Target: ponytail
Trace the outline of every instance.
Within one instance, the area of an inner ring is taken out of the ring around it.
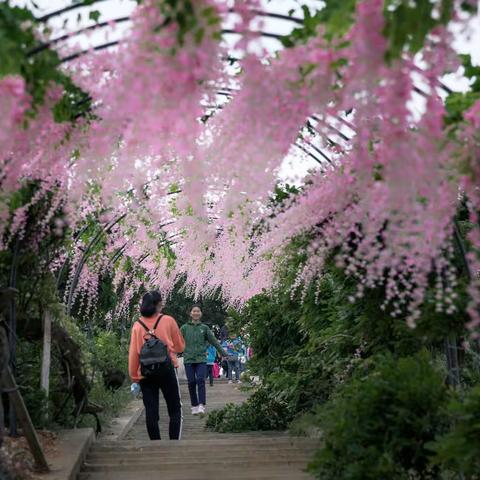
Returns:
[[[152,317],[157,311],[157,306],[161,303],[162,299],[161,295],[159,291],[154,290],[147,293],[142,297],[142,301],[141,305],[140,310],[141,315],[145,317]]]

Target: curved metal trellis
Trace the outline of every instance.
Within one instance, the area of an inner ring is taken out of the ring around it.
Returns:
[[[343,147],[340,141],[348,144],[353,138],[331,122],[317,115],[313,115],[307,120],[306,129],[325,138],[329,145],[339,148]],[[131,20],[131,16],[124,16],[108,21],[100,22],[71,33],[63,35],[41,44],[30,52],[29,55],[34,55],[49,47],[56,46],[74,37],[111,26],[112,22],[116,24],[124,23]],[[298,138],[294,146],[316,161],[322,170],[328,165],[335,168],[333,160],[319,147],[304,138]],[[446,351],[451,379],[451,383],[456,386],[459,382],[459,371],[457,353],[457,339],[446,339]],[[105,226],[92,240],[83,255],[78,265],[70,288],[67,306],[67,311],[70,312],[74,290],[83,266],[87,259],[89,253],[104,232],[108,232],[112,227]],[[66,63],[94,51],[99,51],[118,46],[121,40],[116,40],[95,45],[90,48],[75,52],[62,58],[60,63]],[[38,22],[46,22],[51,19],[82,7],[88,7],[105,0],[93,0],[93,1],[77,3],[44,15],[38,18]],[[303,25],[303,19],[269,12],[255,11],[256,15],[290,22],[294,25]],[[267,31],[256,32],[261,37],[278,41],[281,47],[283,35]],[[355,126],[344,117],[340,115],[334,118],[355,135]],[[235,95],[235,89],[220,88],[215,92],[219,96],[231,98]],[[112,256],[111,263],[114,264],[122,256],[126,249],[128,241]],[[222,109],[222,104],[207,107],[212,111],[202,119],[206,121],[217,112]],[[449,95],[453,91],[439,79],[437,79],[438,87]],[[414,91],[425,99],[431,95],[415,84]],[[226,28],[221,31],[225,35],[239,35],[239,32]],[[318,125],[322,125],[332,132],[331,136],[318,131]],[[233,64],[239,60],[230,56],[224,60]],[[147,253],[138,260],[138,264],[142,263],[151,253]],[[460,249],[463,246],[456,228],[455,233],[456,241],[460,240]],[[465,270],[470,277],[469,266],[465,260]],[[417,67],[418,74],[423,74],[422,68]],[[323,2],[319,0],[319,8]],[[168,242],[172,237],[163,241]],[[336,140],[333,136],[338,137],[339,141]],[[464,260],[466,256],[462,250]]]
[[[44,50],[53,46],[57,46],[73,37],[85,34],[91,31],[97,31],[102,28],[108,27],[115,23],[123,23],[131,20],[131,16],[125,16],[101,22],[94,25],[88,26],[53,39],[48,42],[44,42],[34,49],[29,52],[29,55],[34,55]],[[294,145],[321,166],[326,162],[333,166],[332,160],[318,147],[304,139],[299,139]],[[67,63],[84,55],[94,52],[105,50],[120,45],[121,39],[95,45],[90,48],[81,50],[61,58],[61,63]],[[80,8],[93,6],[91,5],[102,2],[105,0],[99,0],[86,3],[82,2],[62,8],[37,18],[38,22],[46,22],[51,19]],[[292,26],[303,25],[303,19],[290,15],[259,10],[253,10],[254,16],[279,20],[289,22]],[[275,39],[278,43],[281,48],[283,35],[266,31],[255,32],[261,38]],[[242,35],[238,32],[231,29],[222,29],[222,35]],[[234,91],[230,89],[230,92],[219,90],[217,94],[231,98]],[[221,105],[216,105],[210,114],[204,115],[203,120],[205,121],[212,116],[215,110],[221,109]],[[226,61],[231,63],[235,63],[239,60],[229,56]],[[326,139],[333,146],[336,142],[330,138]],[[234,14],[235,10],[232,7],[228,12]]]
[[[343,151],[347,145],[342,145],[328,134],[318,131],[314,124],[322,124],[330,130],[338,139],[348,144],[352,138],[329,121],[321,118],[317,115],[312,115],[306,124],[306,129],[314,135],[319,135],[325,139],[328,145]],[[124,16],[111,20],[98,23],[58,37],[40,45],[28,54],[33,55],[51,46],[56,45],[73,37],[77,36],[112,25],[112,23],[121,23],[131,21],[131,16]],[[293,145],[317,163],[323,171],[326,163],[335,169],[335,163],[321,148],[300,135]],[[90,48],[75,52],[61,59],[61,63],[66,63],[94,51],[99,51],[118,46],[122,40],[116,40],[109,42],[101,43]],[[76,9],[88,7],[105,0],[95,0],[93,1],[76,3],[39,17],[37,21],[44,22]],[[255,16],[275,19],[289,22],[293,25],[303,25],[303,19],[290,15],[253,9]],[[281,47],[283,35],[266,31],[255,32],[259,37],[277,40]],[[201,118],[205,122],[224,107],[221,103],[213,106],[205,106],[210,111]],[[223,87],[217,90],[216,94],[230,99],[234,96],[236,89]],[[351,131],[355,133],[355,126],[339,114],[336,119]],[[227,35],[239,35],[240,33],[231,29],[223,29],[222,34]],[[414,91],[425,98],[430,95],[415,85]],[[438,79],[439,88],[450,94],[451,90]],[[230,56],[224,60],[232,64],[240,60]],[[418,66],[417,70],[420,74],[424,72]],[[233,7],[228,13],[235,13]],[[318,6],[321,7],[321,1]]]

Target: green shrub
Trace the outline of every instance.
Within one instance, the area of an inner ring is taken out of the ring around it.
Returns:
[[[44,392],[40,387],[40,376],[42,356],[42,341],[27,341],[21,338],[17,343],[17,366],[16,379],[28,410],[35,427],[52,429],[65,428],[72,428],[75,420],[73,413],[75,408],[74,400],[68,393],[63,368],[59,360],[56,345],[52,344],[52,354],[50,370],[50,392],[48,401]],[[131,398],[127,387],[123,387],[116,391],[112,392],[105,387],[102,372],[107,370],[116,368],[126,372],[128,360],[128,346],[121,344],[118,336],[111,332],[100,331],[94,339],[93,353],[89,348],[89,344],[83,332],[69,318],[61,318],[61,324],[65,326],[74,340],[79,346],[81,354],[81,360],[89,381],[93,379],[89,396],[89,400],[102,407],[103,411],[99,415],[102,425],[118,414]],[[91,415],[82,415],[78,426],[95,426],[95,421]]]
[[[119,414],[124,407],[128,404],[131,399],[130,391],[128,386],[124,386],[117,390],[113,391],[106,388],[101,378],[97,378],[95,381],[89,394],[89,401],[94,403],[102,407],[102,411],[98,415],[103,429],[113,418],[114,418]],[[96,425],[94,417],[90,415],[83,415],[79,423],[78,427],[90,427],[95,428]]]
[[[240,432],[256,430],[261,430],[265,431],[274,430],[284,430],[292,419],[292,413],[286,404],[277,400],[270,395],[266,389],[262,388],[255,391],[249,399],[241,405],[227,404],[224,408],[217,410],[213,410],[208,416],[206,424],[207,428],[219,432]]]
[[[467,393],[463,399],[453,399],[449,405],[448,409],[452,419],[452,429],[447,433],[439,437],[431,446],[436,455],[434,459],[434,462],[444,467],[445,470],[456,474],[463,473],[470,480],[476,480],[480,479],[480,384]]]
[[[429,296],[416,329],[408,328],[405,318],[392,319],[389,309],[381,308],[385,298],[383,288],[366,289],[360,299],[356,295],[359,283],[330,261],[326,263],[323,275],[316,285],[308,289],[302,301],[292,298],[291,284],[295,277],[288,270],[283,276],[278,288],[270,294],[257,295],[247,302],[241,316],[255,355],[249,365],[251,372],[260,376],[265,387],[269,389],[275,397],[280,397],[297,413],[303,413],[328,400],[338,386],[349,379],[357,367],[374,355],[389,351],[398,356],[409,356],[426,347],[432,350],[444,348],[444,339],[447,333],[458,330],[464,318],[455,321],[436,310]],[[286,262],[296,272],[295,259]]]
[[[126,342],[122,343],[119,335],[111,331],[107,331],[99,330],[96,334],[95,338],[94,357],[93,363],[96,365],[97,369],[103,372],[113,369],[118,369],[125,373],[128,371],[128,346]]]
[[[432,465],[426,444],[434,439],[435,435],[445,430],[447,419],[442,413],[448,401],[448,393],[442,382],[442,377],[431,364],[429,353],[423,352],[414,356],[395,359],[389,354],[374,357],[374,366],[365,377],[358,376],[349,381],[334,398],[319,411],[318,421],[324,437],[324,445],[318,452],[310,468],[322,480],[346,480],[429,479],[438,478],[438,467]]]
[[[38,428],[45,428],[47,424],[48,401],[44,390],[40,388],[41,359],[42,351],[39,342],[30,342],[22,340],[17,342],[16,350],[17,352],[17,360],[16,381],[33,423]]]

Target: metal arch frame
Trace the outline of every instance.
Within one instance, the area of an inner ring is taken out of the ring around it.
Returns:
[[[96,29],[108,26],[113,22],[117,24],[118,23],[123,23],[132,19],[128,16],[113,19],[109,21],[101,22],[94,25],[89,26],[68,34],[65,34],[40,44],[40,45],[28,52],[28,55],[33,55],[51,47],[63,41],[69,40],[74,37]]]
[[[127,212],[122,214],[106,225],[103,226],[92,239],[83,253],[78,263],[71,283],[69,287],[66,308],[67,315],[70,315],[73,305],[73,297],[83,268],[92,250],[98,243],[100,241],[104,234],[109,234],[114,226],[121,222],[127,215]],[[109,262],[109,267],[115,263],[123,254],[123,253],[128,243],[127,241],[114,255]],[[180,235],[180,233],[171,235],[171,236],[162,240],[162,245],[168,244],[170,239]],[[174,219],[158,226],[160,229],[173,223],[174,223]]]
[[[119,23],[131,20],[131,16],[125,16],[92,25],[62,36],[40,45],[28,54],[33,55],[60,42],[83,33],[110,25],[112,22]],[[315,160],[318,164],[323,165],[325,161],[335,168],[333,161],[320,148],[304,139],[298,139],[293,145]],[[59,60],[62,64],[94,51],[98,51],[117,46],[122,40],[115,40],[117,41],[107,42],[72,54]],[[38,22],[45,22],[54,17],[79,8],[85,8],[105,0],[94,0],[91,4],[87,5],[83,3],[73,4],[38,18]],[[292,22],[296,24],[303,25],[303,19],[290,16],[257,10],[253,10],[256,16],[269,17]],[[322,123],[328,128],[345,141],[348,142],[352,139],[346,135],[340,130],[325,120],[321,119],[316,115],[309,117],[318,123]],[[332,145],[340,145],[329,136],[321,133],[307,120],[306,126],[312,131],[326,137],[326,140]],[[262,31],[258,31],[259,36],[274,39],[281,42],[283,35]],[[204,115],[201,120],[205,122],[219,110],[224,106],[217,105],[215,106],[210,106],[211,112]],[[233,96],[234,89],[230,89],[227,87],[217,92],[218,95],[223,95],[229,98]],[[355,127],[345,119],[340,116],[336,117],[351,130],[355,132]],[[241,33],[231,29],[222,29],[222,34],[233,35],[241,35]],[[424,97],[428,97],[430,95],[419,88],[415,86],[414,91]],[[439,80],[438,81],[439,86],[449,94],[453,91]],[[323,158],[319,158],[306,148],[303,144],[309,147]],[[227,60],[234,64],[239,60],[230,56]],[[423,72],[421,68],[417,66],[416,71],[421,74]],[[235,9],[230,8],[228,13],[235,13]]]
[[[35,48],[28,52],[28,56],[34,55],[59,43],[68,40],[73,37],[84,33],[88,31],[95,30],[99,27],[108,26],[111,22],[104,22],[91,26],[85,28],[77,31],[72,34],[66,34],[41,44]],[[93,50],[98,51],[120,44],[121,40],[115,40],[117,41],[107,42],[76,53],[61,59],[61,63],[63,63],[74,59]],[[267,32],[259,31],[254,33],[258,33],[263,37],[275,39],[281,42],[283,35]],[[241,33],[231,29],[222,29],[221,33],[224,34],[237,35],[241,35]],[[130,17],[120,17],[111,21],[119,23],[125,22],[130,20]]]
[[[300,149],[319,164],[323,166],[325,161],[335,169],[334,161],[326,155],[319,147],[304,139],[297,139],[292,145]],[[215,112],[222,109],[224,105],[207,106],[204,107],[213,111],[202,116],[202,121],[206,122],[210,118],[215,114]],[[307,120],[306,126],[311,128],[316,134],[326,137],[327,141],[333,145],[339,145],[337,142],[327,135],[321,133]],[[352,140],[342,132],[332,125],[325,121],[324,123],[332,130],[346,140]],[[302,145],[302,142],[318,153],[324,160],[316,156]],[[217,92],[215,93],[225,96],[232,99],[234,94],[226,92]],[[320,122],[320,118],[317,116],[310,116],[310,118]]]
[[[123,255],[129,242],[127,241],[119,248],[110,261],[108,265],[109,268],[113,266]],[[162,247],[166,245],[172,245],[178,243],[175,241],[171,241],[172,239],[177,237],[181,235],[181,231],[171,235],[161,240],[158,246]],[[137,266],[146,259],[150,254],[148,251],[144,256],[140,257],[142,259],[137,262]],[[171,221],[170,223],[175,223],[175,221]]]
[[[131,20],[131,16],[124,16],[105,21],[99,22],[53,39],[47,42],[41,44],[30,52],[28,54],[35,54],[58,43],[79,35],[105,27],[109,26],[113,23],[115,24],[127,22]],[[296,17],[257,10],[253,10],[256,16],[278,19],[279,20],[288,21],[298,25],[303,25],[303,19]],[[75,4],[51,13],[37,19],[38,22],[45,22],[49,19],[75,9],[89,6],[91,5]],[[282,38],[282,35],[266,32],[261,32],[262,36],[278,39]],[[241,32],[229,29],[224,29],[221,33],[241,34]],[[230,8],[228,13],[235,13],[234,9]],[[97,2],[106,1],[104,0],[97,0]]]
[[[312,143],[304,139],[298,139],[291,145],[297,147],[305,153],[319,164],[323,166],[325,162],[318,157],[317,157],[312,153],[305,148],[301,143],[302,142],[320,154],[321,157],[325,160],[334,168],[334,162],[318,147]],[[202,116],[201,121],[205,123],[209,119],[214,116],[215,112],[222,109],[224,105],[219,105],[215,106],[206,106],[205,108],[212,110],[211,112],[206,114]],[[327,136],[327,140],[334,145],[339,145],[334,140]],[[314,133],[321,135],[313,126],[310,127],[316,132]],[[223,95],[233,98],[233,95],[223,93]],[[332,128],[336,127],[328,125]],[[307,126],[309,122],[307,119]]]
[[[69,287],[67,302],[66,307],[66,311],[67,315],[70,315],[73,304],[73,296],[80,277],[80,275],[91,251],[94,246],[98,244],[104,233],[108,234],[111,232],[112,228],[125,218],[127,214],[123,213],[118,217],[108,224],[102,227],[100,231],[96,234],[87,246],[80,259],[76,267],[74,275],[71,283]]]
[[[454,387],[459,384],[459,374],[457,352],[457,341],[455,337],[451,342],[450,338],[446,340],[446,348],[449,370]],[[68,303],[67,304],[67,313],[70,313],[72,297],[81,271],[85,262],[90,247],[94,245],[103,232],[108,232],[112,226],[108,226],[103,228],[91,242],[82,256],[81,261],[77,267],[74,278],[70,287]],[[107,26],[111,22],[102,22],[102,23],[91,26],[69,35],[65,35],[40,46],[30,52],[30,54],[34,54],[52,45],[87,31]],[[74,4],[57,11],[40,17],[38,21],[45,21],[58,15],[78,8],[90,6],[104,0],[94,0],[90,5],[80,4]],[[348,142],[351,139],[338,129],[327,122],[314,116],[314,120],[325,124],[344,140]],[[93,51],[97,51],[118,45],[119,41],[107,43],[93,47]],[[294,145],[299,148],[321,164],[323,163],[307,150],[302,144],[297,141]],[[115,253],[112,260],[113,264],[122,256],[128,242]],[[266,32],[258,32],[263,37],[281,40],[282,36]],[[329,163],[333,165],[331,161],[322,151],[312,144],[304,142],[313,148]],[[437,79],[438,85],[448,94],[452,93],[452,89],[447,86],[439,79]],[[62,63],[76,58],[82,54],[90,51],[90,49],[62,59]],[[429,94],[423,91],[420,87],[414,86],[414,91],[423,97],[429,98]],[[128,21],[130,17],[124,17],[114,20],[117,23]],[[240,33],[226,29],[221,32],[227,34],[238,34]],[[468,262],[464,262],[467,272],[467,276],[470,276]],[[455,239],[457,240],[458,233],[456,223],[455,226]],[[450,351],[453,350],[454,363],[450,358]],[[279,15],[272,14],[268,15],[277,18],[283,18]],[[348,127],[355,131],[355,127],[349,123]],[[139,261],[139,265],[149,255],[149,254]],[[418,73],[423,73],[421,69],[417,67]],[[462,256],[465,261],[464,250]],[[316,130],[312,125],[312,130]],[[451,365],[456,364],[456,368]],[[299,24],[303,24],[302,20]]]
[[[93,0],[88,5],[84,3],[75,3],[57,10],[49,13],[37,18],[37,21],[41,22],[45,22],[51,18],[76,9],[85,7],[89,7],[97,3],[99,3],[106,0]]]
[[[92,51],[100,51],[114,46],[118,46],[121,42],[120,40],[114,40],[116,41],[107,42],[72,54],[67,56],[60,59],[60,64],[65,63],[73,60]],[[280,42],[284,35],[266,32],[252,32],[255,33],[259,33],[263,37],[274,39]],[[222,29],[221,33],[225,35],[241,35],[241,33],[230,29]],[[37,53],[35,49],[28,53],[31,54]],[[48,44],[47,46],[44,48],[48,48]],[[41,51],[42,49],[37,50]]]
[[[54,17],[59,16],[70,11],[81,8],[87,8],[97,3],[100,3],[106,0],[93,0],[90,4],[80,3],[76,3],[49,13],[35,19],[40,22],[45,22]],[[252,11],[255,15],[260,16],[278,19],[287,21],[291,21],[298,24],[303,24],[303,19],[296,17],[288,15],[279,14],[272,12],[268,12],[256,9],[252,9]],[[235,8],[229,8],[228,13],[235,13]],[[324,3],[319,0],[319,3]]]
[[[101,239],[104,234],[109,234],[112,230],[112,228],[124,219],[127,215],[127,213],[123,213],[108,224],[101,226],[101,230],[97,232],[84,251],[76,268],[72,283],[69,288],[69,293],[66,308],[67,314],[70,314],[71,309],[73,306],[73,294],[78,282],[80,275],[93,247],[95,247]],[[60,269],[57,279],[57,289],[60,283],[62,274],[69,259],[67,258]],[[175,221],[169,221],[158,226],[162,228],[171,224]],[[183,190],[175,190],[166,194],[170,195],[179,193]],[[76,236],[77,240],[81,234],[88,227],[84,227]],[[144,183],[144,186],[148,186],[154,180]],[[118,251],[113,255],[117,255]],[[129,243],[127,242],[124,247]],[[111,259],[109,265],[112,261]]]
[[[29,55],[34,54],[60,42],[89,31],[108,26],[112,23],[123,23],[131,20],[131,16],[126,16],[113,19],[108,21],[104,21],[61,36],[48,42],[43,43],[31,51]],[[87,8],[97,3],[100,3],[106,0],[93,0],[90,4],[80,3],[73,4],[49,13],[37,18],[37,22],[45,22],[52,18],[76,9],[83,8]],[[304,25],[304,19],[297,17],[254,9],[252,11],[256,16],[261,17],[272,18],[284,21],[288,21],[298,25]],[[86,53],[92,50],[99,51],[116,45],[120,42],[108,42],[78,53],[80,55]],[[267,32],[254,32],[260,34],[261,36],[281,41],[284,35]],[[439,79],[437,79],[438,86],[448,94],[453,93],[452,89]],[[234,34],[241,35],[241,32],[229,29],[223,29],[222,34]],[[414,66],[416,71],[421,74],[424,73],[419,66]],[[73,57],[69,56],[61,61],[67,61],[77,57]],[[235,13],[235,8],[229,8],[228,13]],[[317,0],[319,4],[323,4],[323,0]]]
[[[126,16],[86,27],[70,34],[59,37],[41,45],[29,52],[32,55],[50,46],[85,32],[110,25],[111,22],[119,23],[129,21],[132,17]],[[79,52],[70,55],[61,59],[61,63],[67,62],[79,57],[92,51],[98,51],[117,46],[121,41],[117,41],[107,42]],[[80,3],[68,6],[40,17],[38,21],[44,22],[54,17],[75,9],[87,7],[105,0],[95,0],[89,5]],[[257,10],[253,10],[256,16],[260,16],[274,18],[292,22],[298,24],[303,25],[303,19],[290,16]],[[346,141],[350,140],[345,134],[338,129],[327,122],[323,121],[326,126]],[[271,38],[281,42],[283,35],[266,32],[257,32],[262,37]],[[331,160],[317,147],[304,141],[308,145],[309,145],[331,164]],[[222,34],[241,35],[241,33],[230,29],[223,29]],[[205,121],[214,114],[215,110],[222,107],[216,106],[211,113],[201,118]],[[448,93],[452,91],[439,80],[439,86]],[[414,86],[416,92],[425,97],[429,96],[419,88]],[[305,152],[321,164],[324,162],[309,152]],[[333,140],[327,136],[327,140],[333,145],[339,145]],[[313,116],[314,121],[320,122],[319,117]],[[229,58],[229,62],[236,62],[238,59]],[[235,13],[235,9],[230,8],[228,13]],[[219,91],[218,94],[228,96],[228,94]],[[350,129],[355,130],[351,124],[347,124]],[[421,68],[417,67],[417,72],[422,73]],[[340,120],[345,123],[344,119],[340,117]]]

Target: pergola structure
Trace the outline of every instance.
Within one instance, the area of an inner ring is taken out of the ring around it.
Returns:
[[[135,0],[90,0],[77,2],[61,1],[58,9],[42,8],[40,2],[33,3],[28,0],[24,2],[37,14],[38,21],[45,24],[52,33],[52,38],[41,44],[30,52],[31,56],[47,48],[69,51],[61,56],[61,61],[67,69],[70,62],[82,56],[95,54],[97,52],[116,48],[122,40],[124,33],[128,30],[131,19],[130,13],[136,5]],[[294,145],[296,152],[291,154],[299,161],[305,164],[308,158],[311,166],[323,170],[336,167],[335,156],[331,148],[342,150],[349,149],[349,141],[355,133],[355,127],[349,119],[350,111],[324,121],[317,115],[312,115],[305,124],[304,131],[300,133]],[[272,55],[284,48],[282,39],[290,34],[296,28],[303,27],[303,11],[295,1],[276,0],[264,3],[263,9],[254,11],[261,29],[254,29],[259,38],[259,43]],[[201,120],[206,121],[223,107],[235,93],[236,89],[233,85],[231,88],[219,87],[217,93],[217,103],[213,105],[205,105],[205,115]],[[231,8],[223,20],[222,31],[223,41],[230,48],[240,34],[230,27],[236,12]],[[233,77],[239,71],[235,67],[240,58],[233,51],[224,59],[231,67]],[[324,7],[322,0],[305,0],[303,3],[314,12]],[[415,88],[417,94],[422,98],[428,95],[419,83]],[[439,80],[439,88],[446,94],[451,93],[451,89]],[[328,128],[329,134],[320,133],[318,129],[319,123]],[[117,15],[118,10],[127,14]],[[91,14],[98,11],[98,16]],[[45,4],[50,6],[52,1]]]
[[[63,2],[66,6],[50,11],[42,11],[29,5],[33,11],[38,10],[38,21],[43,23],[53,32],[52,38],[30,51],[31,56],[47,48],[54,48],[61,52],[68,49],[68,53],[61,54],[61,61],[67,69],[70,62],[82,56],[95,54],[97,52],[116,48],[122,40],[122,33],[127,32],[131,19],[130,15],[117,16],[115,7],[122,6],[124,10],[131,10],[136,2],[127,2],[104,0],[71,3]],[[294,145],[296,149],[295,159],[305,163],[308,158],[310,166],[323,169],[335,167],[335,160],[329,147],[335,147],[341,149],[348,148],[348,141],[354,133],[354,127],[348,120],[347,115],[329,119],[328,126],[331,133],[321,138],[316,127],[322,120],[314,114],[305,124],[304,135],[300,134]],[[294,29],[303,26],[303,13],[301,9],[290,11],[288,7],[295,6],[295,2],[277,1],[265,3],[265,9],[255,11],[256,19],[262,23],[261,30],[254,31],[259,37],[258,43],[272,55],[283,49],[282,38],[287,37]],[[236,89],[233,85],[231,88],[217,88],[217,105],[205,105],[205,115],[201,120],[206,121],[220,109],[235,93]],[[222,31],[223,41],[229,48],[240,35],[231,26],[235,11],[231,8],[229,13],[224,19]],[[226,64],[231,66],[232,76],[239,70],[235,66],[240,59],[233,50],[225,59]],[[102,14],[96,23],[89,18],[89,13],[94,10],[102,10]],[[322,2],[317,0],[303,2],[313,9],[322,8]],[[116,30],[120,31],[113,40],[109,39]],[[74,23],[74,28],[69,26]],[[76,18],[76,22],[71,21]]]
[[[37,20],[46,26],[53,32],[51,38],[29,52],[32,57],[47,48],[54,48],[59,51],[62,65],[68,70],[69,64],[80,57],[92,55],[98,52],[117,48],[122,41],[122,33],[127,31],[131,19],[130,12],[136,2],[128,2],[124,13],[117,12],[114,7],[114,2],[107,0],[88,0],[81,2],[66,2],[63,7],[49,11],[41,11],[32,3],[31,8],[37,15]],[[350,111],[322,117],[319,113],[311,115],[297,137],[290,156],[297,160],[310,159],[321,172],[336,168],[338,164],[334,150],[348,151],[356,130]],[[252,30],[258,37],[258,41],[271,56],[283,48],[282,40],[296,28],[303,25],[302,9],[290,12],[281,4],[286,3],[279,0],[266,3],[264,9],[254,11],[261,27]],[[232,80],[231,85],[217,86],[214,104],[208,103],[203,104],[204,114],[198,121],[207,122],[215,115],[221,115],[222,108],[239,91],[234,78],[239,72],[237,67],[241,58],[234,49],[232,40],[240,35],[231,26],[231,20],[236,14],[232,8],[222,21],[222,37],[229,53],[224,60]],[[91,252],[103,236],[109,234],[114,226],[121,222],[126,214],[122,213],[117,217],[104,224],[98,226],[98,230],[86,247],[75,269],[67,300],[67,314],[71,311],[74,300],[74,292],[84,266]],[[456,339],[447,339],[447,347],[449,370],[458,376],[458,361],[456,357]],[[418,68],[419,80],[415,86],[416,96],[425,97],[430,95],[423,90],[421,80],[422,70]],[[124,253],[127,244],[123,244],[113,255],[110,261],[114,265]],[[323,2],[311,0],[307,2],[311,8],[322,8]],[[438,89],[447,94],[452,91],[438,79]],[[465,259],[464,250],[457,228],[455,238]],[[165,238],[164,243],[175,243],[174,235]],[[72,21],[76,16],[80,19],[74,27],[70,28]],[[102,11],[100,16],[90,14],[98,8]],[[15,284],[15,271],[12,267],[12,288]],[[58,273],[58,282],[64,271],[65,264]],[[138,259],[140,263],[148,257],[148,253]],[[160,232],[166,223],[158,226]],[[179,193],[178,190],[168,194],[172,195]],[[465,261],[466,268],[468,273],[468,265]],[[123,2],[116,2],[119,6]]]
[[[46,2],[47,9],[42,9],[40,2],[33,3],[27,0],[26,4],[36,15],[38,21],[44,24],[52,33],[50,38],[28,53],[33,56],[48,48],[54,48],[60,52],[61,63],[67,71],[70,63],[79,58],[118,48],[131,22],[131,12],[138,2],[115,0],[88,0],[79,2],[59,1],[59,8],[49,8],[52,2]],[[356,129],[349,111],[335,116],[331,115],[323,118],[316,114],[311,115],[297,137],[289,156],[295,163],[305,165],[309,161],[311,166],[323,172],[338,167],[338,162],[335,157],[335,151],[348,151]],[[284,48],[282,40],[296,28],[301,28],[304,22],[303,17],[304,13],[296,1],[275,0],[270,2],[264,2],[263,8],[255,11],[255,22],[259,26],[251,29],[258,37],[257,42],[271,57]],[[232,28],[232,20],[237,13],[231,7],[223,19],[222,30],[222,39],[229,53],[224,59],[226,68],[231,75],[231,85],[216,88],[216,104],[203,104],[205,113],[198,121],[206,122],[216,114],[221,114],[221,110],[238,91],[235,78],[239,71],[238,65],[241,60],[241,53],[234,50],[234,41],[240,34]],[[73,305],[73,293],[88,256],[101,239],[104,234],[108,235],[114,225],[118,224],[126,215],[122,214],[105,225],[99,225],[98,232],[87,246],[76,269],[67,302],[67,312],[70,312]],[[304,4],[314,12],[324,7],[322,0],[304,0]],[[127,244],[123,244],[112,257],[111,264],[115,264],[123,255]],[[419,97],[428,97],[427,93],[422,89],[422,84],[417,84],[414,90]],[[450,93],[451,89],[439,80],[438,87],[445,93]],[[165,244],[175,244],[175,235],[165,238]],[[65,265],[60,270],[58,276],[59,283],[64,272]],[[181,190],[169,193],[169,195],[178,194]],[[168,223],[159,226],[160,231]],[[148,258],[148,253],[141,260]]]

